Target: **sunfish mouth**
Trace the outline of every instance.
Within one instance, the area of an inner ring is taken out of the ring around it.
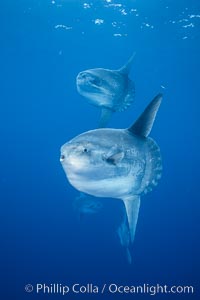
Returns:
[[[65,155],[61,154],[60,158],[60,162],[63,162],[65,159]]]
[[[98,87],[99,85],[99,80],[100,79],[96,78],[89,73],[87,72],[82,72],[80,73],[79,73],[76,80],[78,85],[87,85],[91,86],[92,85],[94,87]]]

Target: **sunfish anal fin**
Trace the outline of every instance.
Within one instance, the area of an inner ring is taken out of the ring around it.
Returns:
[[[122,246],[124,248],[127,260],[127,261],[130,265],[132,263],[132,259],[129,247],[130,247],[131,243],[130,233],[129,226],[127,220],[127,216],[126,209],[124,209],[124,212],[122,221],[120,225],[117,230],[118,238],[119,236],[120,243]]]
[[[133,196],[129,196],[122,199],[125,205],[127,215],[129,226],[131,241],[133,244],[136,229],[138,217],[140,205],[140,196],[136,195],[131,195]]]
[[[102,128],[106,127],[106,126],[110,119],[112,114],[112,110],[108,108],[104,107],[103,106],[101,113],[99,124],[99,126],[97,127]]]
[[[132,259],[129,248],[127,246],[126,251],[126,257],[129,264],[131,264],[132,263]]]

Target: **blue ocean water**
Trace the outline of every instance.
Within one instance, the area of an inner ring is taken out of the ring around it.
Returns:
[[[196,0],[148,0],[132,1],[96,0],[86,1],[66,0],[44,1],[23,0],[3,2],[0,11],[2,44],[1,53],[1,202],[2,239],[1,239],[2,299],[80,299],[114,299],[123,298],[148,299],[152,297],[148,294],[70,294],[66,295],[26,293],[24,288],[26,284],[32,284],[35,288],[36,283],[83,284],[91,283],[98,285],[114,283],[121,285],[193,285],[194,294],[157,294],[156,299],[200,299],[199,282],[199,255],[200,251],[199,226],[199,123],[200,17],[200,3]],[[163,92],[164,98],[151,134],[160,146],[163,160],[163,174],[158,186],[150,193],[143,197],[140,212],[134,244],[132,248],[133,264],[128,265],[116,232],[122,218],[122,203],[114,199],[104,199],[102,211],[97,214],[85,216],[81,222],[73,210],[72,203],[78,193],[67,181],[59,161],[60,146],[76,135],[88,130],[96,128],[100,110],[88,104],[76,91],[75,79],[78,72],[89,68],[100,67],[116,69],[122,66],[135,50],[136,54],[130,76],[134,80],[136,88],[135,102],[126,112],[114,114],[109,126],[115,128],[126,128],[131,124],[157,93]]]

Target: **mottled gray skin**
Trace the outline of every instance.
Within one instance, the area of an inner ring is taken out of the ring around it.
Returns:
[[[155,141],[148,137],[161,101],[163,95],[157,95],[141,115],[137,121],[128,129],[111,129],[105,128],[88,131],[76,137],[61,147],[61,156],[60,160],[67,177],[72,186],[81,192],[97,197],[101,197],[122,199],[125,205],[127,214],[130,233],[130,240],[133,241],[137,222],[140,204],[140,196],[149,191],[156,185],[161,176],[161,170],[162,168],[160,150]],[[128,249],[127,229],[124,222],[119,228],[118,233],[122,245]],[[130,252],[127,251],[129,263],[131,261]]]
[[[129,61],[123,67],[118,70],[112,70],[100,68],[86,70],[79,73],[76,80],[77,89],[80,94],[86,98],[89,103],[98,107],[102,109],[102,113],[99,126],[104,127],[108,122],[112,112],[118,111],[122,111],[126,109],[130,106],[134,99],[135,91],[134,83],[130,80],[128,76],[134,55],[129,59]]]
[[[81,134],[61,147],[61,154],[66,158],[61,162],[66,172],[69,182],[79,191],[98,197],[108,197],[122,199],[129,196],[143,193],[148,187],[154,171],[151,167],[155,167],[155,159],[153,156],[156,150],[156,155],[159,153],[156,144],[152,139],[135,136],[127,130],[119,129],[98,129]],[[117,162],[116,164],[109,160],[109,158],[118,153],[122,154],[121,161]]]

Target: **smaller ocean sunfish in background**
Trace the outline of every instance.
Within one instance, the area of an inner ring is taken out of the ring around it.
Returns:
[[[135,55],[135,52],[130,58],[126,64],[118,70],[114,70],[99,68],[91,69],[83,71],[79,73],[76,79],[76,83],[78,92],[87,99],[89,103],[101,108],[102,111],[99,123],[99,127],[105,127],[107,124],[113,112],[126,110],[130,106],[134,99],[135,91],[135,87],[133,81],[128,77],[131,67],[132,62]]]
[[[133,242],[136,228],[140,204],[140,196],[152,190],[157,184],[161,176],[162,166],[161,156],[159,147],[154,140],[148,137],[151,130],[163,96],[159,93],[151,102],[133,125],[126,129],[120,129],[102,128],[82,133],[63,145],[61,151],[60,161],[68,179],[72,186],[81,192],[97,197],[116,198],[122,200],[125,205],[128,224],[126,222],[126,218],[124,218],[122,223],[118,230],[118,234],[121,244],[126,250],[128,261],[131,262],[131,258],[129,249],[129,245]]]
[[[99,212],[102,208],[102,203],[95,198],[89,195],[83,194],[85,193],[80,193],[80,195],[76,197],[74,201],[73,202],[73,207],[76,213],[78,213],[79,216],[82,220],[82,217],[86,214],[94,214]]]

